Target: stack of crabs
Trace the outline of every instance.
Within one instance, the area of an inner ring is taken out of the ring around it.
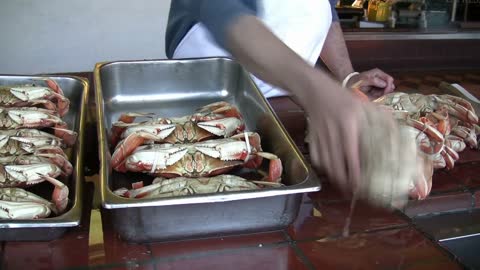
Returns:
[[[58,84],[53,79],[43,79],[34,84],[10,85],[0,85],[0,219],[29,219],[46,218],[53,214],[59,215],[67,209],[69,188],[59,179],[66,179],[72,172],[73,168],[66,155],[64,149],[73,145],[76,140],[76,133],[69,130],[62,118],[68,111],[70,102],[64,95]],[[25,189],[42,182],[49,182],[54,186],[51,202]]]
[[[392,113],[402,128],[406,129],[416,141],[418,146],[419,152],[424,156],[427,163],[424,175],[414,180],[410,188],[410,197],[414,199],[423,199],[427,197],[431,190],[432,184],[432,178],[434,169],[452,169],[455,163],[459,158],[459,152],[463,151],[467,146],[473,149],[478,149],[479,145],[477,137],[480,133],[479,118],[470,102],[460,97],[449,95],[434,95],[410,94],[399,92],[393,92],[373,101]]]
[[[243,117],[237,108],[229,103],[221,101],[206,105],[198,109],[192,114],[180,117],[170,118],[157,117],[153,114],[141,113],[124,113],[117,122],[112,124],[111,137],[111,145],[115,147],[111,160],[111,165],[114,170],[124,173],[128,171],[149,174],[156,177],[151,184],[144,186],[143,182],[132,183],[132,189],[122,188],[113,191],[120,196],[130,198],[154,198],[257,189],[274,186],[281,186],[282,164],[279,158],[271,153],[263,152],[261,145],[261,139],[258,133],[246,131]],[[264,178],[257,181],[251,181],[230,172],[235,168],[247,168],[259,171],[264,159],[269,160],[268,172],[263,174]],[[141,122],[134,122],[137,117],[144,117],[148,119]]]

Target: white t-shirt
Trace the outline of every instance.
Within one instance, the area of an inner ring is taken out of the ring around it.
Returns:
[[[328,0],[260,0],[258,3],[258,17],[277,37],[312,66],[314,66],[318,59],[331,24],[332,17],[330,4]],[[206,57],[232,57],[229,53],[219,46],[217,44],[205,26],[200,23],[196,23],[189,31],[178,45],[173,55],[174,59]],[[266,98],[288,95],[287,91],[274,87],[252,75],[253,79]]]

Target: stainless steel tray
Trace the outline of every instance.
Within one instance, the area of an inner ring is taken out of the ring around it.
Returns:
[[[49,241],[60,237],[68,228],[78,226],[80,222],[82,214],[83,168],[83,147],[85,118],[89,85],[87,80],[83,78],[73,76],[47,76],[57,82],[63,90],[65,95],[71,102],[69,112],[63,117],[64,121],[68,123],[68,127],[78,133],[78,139],[76,143],[70,150],[66,152],[71,162],[74,167],[74,171],[66,183],[69,188],[69,201],[67,212],[57,217],[33,220],[0,220],[0,241]],[[0,75],[0,85],[5,85],[29,83],[33,83],[33,79],[43,78],[48,77],[46,76],[3,75]],[[50,198],[51,192],[54,188],[48,183],[42,183],[31,188],[37,194],[44,195],[44,198]]]
[[[248,73],[232,60],[225,58],[202,59],[110,62],[97,64],[94,72],[95,80],[101,167],[100,171],[102,200],[103,207],[108,209],[113,220],[114,228],[124,240],[135,242],[161,241],[247,233],[282,229],[292,223],[296,217],[304,192],[320,191],[320,182],[304,159],[265,99],[250,78]],[[110,135],[111,123],[117,120],[121,113],[129,111],[153,112],[166,117],[190,114],[195,109],[203,105],[220,100],[227,101],[237,105],[245,118],[247,129],[258,132],[262,138],[262,147],[265,151],[274,153],[280,157],[284,166],[284,175],[282,182],[287,186],[279,188],[251,191],[199,195],[157,199],[129,199],[116,196],[111,190],[122,186],[127,187],[132,182],[142,178],[137,174],[121,174],[114,171],[109,167],[111,154],[107,139]]]

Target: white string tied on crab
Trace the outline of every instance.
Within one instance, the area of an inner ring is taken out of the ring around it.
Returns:
[[[155,151],[154,154],[154,158],[151,170],[150,171],[151,175],[152,174],[155,172],[156,168],[159,158],[158,154],[160,153],[157,151]]]
[[[248,132],[244,132],[244,135],[246,144],[247,152],[247,156],[245,160],[246,163],[250,158],[251,151],[251,147],[247,133]]]

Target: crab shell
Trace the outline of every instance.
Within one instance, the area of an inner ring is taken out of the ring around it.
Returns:
[[[63,140],[51,134],[34,129],[21,129],[17,130],[0,130],[0,156],[21,155],[29,153],[33,153],[37,150],[46,147],[65,147]]]
[[[248,168],[258,168],[261,164],[264,157],[271,159],[268,177],[270,181],[279,181],[282,171],[281,161],[275,155],[261,152],[260,138],[257,133],[247,133],[224,139],[210,140],[193,144],[174,144],[148,145],[137,148],[132,155],[128,156],[125,161],[124,166],[114,167],[116,170],[124,172],[128,171],[148,173],[169,178],[182,176],[191,177],[201,177],[218,175],[229,171],[238,166],[244,166]]]
[[[64,124],[63,120],[61,119],[55,111],[32,107],[7,108],[3,107],[4,108],[0,108],[0,123],[1,127],[6,128],[34,128],[51,127],[57,124]]]
[[[120,196],[130,198],[156,198],[180,196],[199,194],[203,194],[232,191],[253,190],[260,189],[260,186],[252,182],[238,176],[232,175],[220,175],[218,176],[193,178],[179,177],[170,179],[156,178],[151,185],[146,186],[142,186],[128,190],[124,188],[119,189],[113,192]]]
[[[148,138],[158,143],[192,143],[220,137],[226,138],[243,131],[245,128],[243,118],[236,107],[226,102],[217,102],[200,107],[195,114],[180,117],[170,118],[153,118],[153,115],[148,113],[127,113],[122,115],[118,121],[112,125],[112,135],[111,144],[117,146],[119,139],[125,139],[135,133],[153,135],[155,138]],[[147,117],[152,119],[138,123],[132,123],[138,117]]]
[[[48,217],[51,213],[54,208],[54,204],[46,200],[39,196],[27,191],[20,188],[0,188],[0,219],[35,219]]]
[[[35,219],[48,217],[52,212],[58,215],[65,211],[68,203],[68,197],[69,191],[68,187],[56,179],[44,175],[44,179],[54,185],[54,190],[52,194],[52,202],[50,202],[41,197],[20,188],[0,188],[0,219]]]
[[[48,152],[44,153],[40,152],[33,155],[9,156],[4,157],[0,157],[0,165],[22,165],[43,164],[47,165],[52,163],[62,170],[62,175],[67,176],[71,175],[73,171],[73,167],[66,155],[53,152]]]

